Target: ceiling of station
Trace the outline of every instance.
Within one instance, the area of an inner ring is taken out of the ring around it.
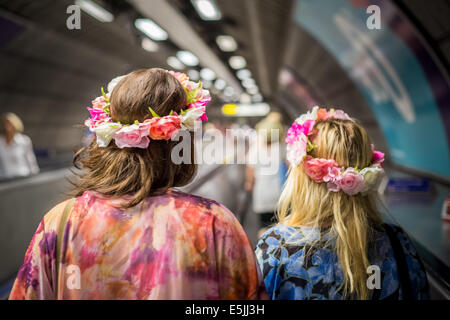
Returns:
[[[101,86],[105,86],[109,79],[138,68],[158,67],[170,68],[166,62],[167,57],[176,53],[180,48],[170,40],[159,43],[159,49],[156,53],[143,50],[140,43],[143,35],[136,30],[133,24],[134,20],[143,15],[132,5],[134,1],[112,0],[95,0],[114,14],[115,18],[113,23],[101,23],[83,12],[81,30],[68,30],[66,26],[66,8],[74,2],[70,0],[13,0],[0,0],[0,15],[16,22],[24,27],[24,31],[0,48],[0,66],[2,73],[0,80],[0,107],[17,113],[24,119],[29,135],[37,132],[36,145],[44,145],[53,138],[55,151],[78,144],[81,132],[68,124],[81,123],[86,115],[83,105],[88,105]],[[295,0],[215,0],[223,16],[220,21],[205,21],[200,18],[188,0],[166,0],[169,4],[187,18],[190,24],[211,50],[235,76],[235,71],[228,65],[228,59],[233,55],[243,56],[264,98],[275,108],[283,112],[287,122],[306,110],[306,103],[284,91],[280,83],[280,70],[290,70],[311,90],[317,101],[328,106],[344,106],[347,111],[362,121],[377,141],[384,141],[368,105],[355,84],[335,60],[316,40],[294,23],[292,17]],[[424,5],[418,0],[395,1],[416,21],[418,25],[439,48],[438,54],[446,59],[450,56],[450,26],[447,19],[450,6],[443,0],[436,0],[437,7]],[[232,53],[221,52],[216,43],[216,36],[225,34],[234,37],[238,44],[238,49]],[[215,108],[219,107],[220,99]]]

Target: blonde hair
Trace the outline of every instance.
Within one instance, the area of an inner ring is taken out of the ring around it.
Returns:
[[[9,121],[12,125],[14,128],[16,133],[22,133],[24,129],[24,126],[22,120],[15,114],[11,112],[9,112],[2,115],[2,131],[4,130],[3,125],[4,127],[4,121]]]
[[[304,172],[303,165],[289,168],[289,175],[279,201],[277,216],[280,224],[296,227],[303,226],[310,226],[326,232],[335,243],[335,249],[344,274],[344,282],[342,288],[343,298],[354,297],[365,299],[369,299],[369,291],[366,285],[368,261],[367,253],[375,230],[380,228],[382,221],[379,213],[376,208],[376,199],[374,194],[363,195],[359,194],[351,196],[341,191],[337,192],[332,192],[328,190],[325,183],[316,183]],[[342,166],[362,168],[370,166],[372,156],[371,143],[366,131],[359,123],[348,120],[330,119],[316,124],[314,134],[310,139],[315,146],[310,154],[314,157],[329,159],[333,159]],[[321,234],[316,244],[323,239],[324,234]]]

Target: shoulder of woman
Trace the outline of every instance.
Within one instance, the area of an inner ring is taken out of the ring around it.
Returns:
[[[44,223],[46,231],[51,230],[56,230],[58,226],[62,216],[64,210],[67,204],[70,200],[71,199],[68,199],[58,204],[51,209],[44,217]]]
[[[22,133],[16,133],[15,137],[19,143],[26,144],[26,145],[31,144],[31,138],[26,135]]]
[[[417,251],[414,245],[406,231],[401,227],[397,225],[390,224],[386,224],[385,228],[386,227],[390,228],[393,232],[403,248],[403,250],[405,254],[413,257],[417,257],[418,255]]]

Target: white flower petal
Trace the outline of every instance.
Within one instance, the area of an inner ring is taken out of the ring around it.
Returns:
[[[107,90],[109,94],[112,93],[112,92],[114,88],[126,75],[122,75],[115,78],[110,81],[107,86]]]

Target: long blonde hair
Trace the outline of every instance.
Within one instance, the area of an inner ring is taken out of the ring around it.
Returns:
[[[335,249],[344,274],[344,282],[342,288],[343,297],[356,297],[360,299],[369,299],[369,291],[366,284],[368,261],[367,252],[375,230],[380,228],[382,221],[379,213],[376,208],[375,194],[359,194],[351,196],[341,191],[337,192],[332,192],[328,190],[325,183],[316,183],[304,172],[303,165],[290,168],[288,178],[280,198],[277,214],[280,224],[296,227],[307,226],[326,231],[335,241]],[[333,159],[342,166],[362,168],[370,166],[372,157],[371,143],[366,131],[359,123],[348,120],[331,119],[316,123],[314,135],[309,138],[316,147],[309,153],[314,157],[329,159]]]

